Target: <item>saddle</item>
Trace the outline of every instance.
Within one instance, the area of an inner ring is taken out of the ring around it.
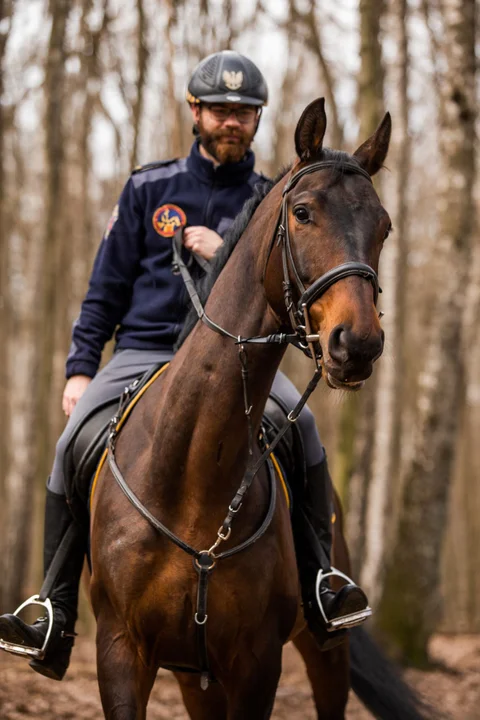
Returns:
[[[67,446],[64,457],[64,473],[67,499],[73,514],[76,520],[85,524],[89,524],[89,515],[88,508],[91,485],[97,468],[106,446],[110,423],[111,419],[116,415],[119,405],[120,397],[115,397],[97,407],[83,419],[72,436]],[[136,380],[129,386],[131,403],[136,401],[165,363],[161,363],[154,366]]]
[[[92,481],[106,447],[110,421],[117,414],[120,398],[117,397],[102,404],[85,417],[76,430],[67,446],[64,458],[64,470],[67,498],[74,517],[83,524],[88,524],[89,518],[88,507]],[[296,494],[295,490],[303,489],[305,482],[305,463],[302,437],[296,425],[292,424],[276,448],[275,455],[285,481],[291,509]],[[261,445],[270,444],[278,432],[286,422],[289,411],[278,396],[271,394],[266,403],[259,440]],[[153,380],[164,363],[154,366],[129,386],[129,406],[130,408]]]

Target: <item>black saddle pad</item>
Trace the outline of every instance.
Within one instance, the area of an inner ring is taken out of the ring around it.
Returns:
[[[66,449],[64,459],[64,471],[67,497],[73,513],[79,520],[88,521],[88,502],[91,482],[106,445],[110,421],[116,415],[119,405],[120,397],[116,397],[95,408],[81,422],[72,436]],[[130,403],[143,390],[145,386],[166,363],[162,363],[154,366],[138,378],[131,387],[133,388],[130,397]]]
[[[110,421],[117,411],[120,398],[115,398],[94,409],[83,421],[76,430],[67,447],[64,461],[67,495],[72,510],[77,519],[88,522],[88,504],[92,479],[105,449]],[[298,428],[293,423],[276,448],[275,455],[282,469],[292,504],[296,489],[303,488],[305,479],[305,464],[302,439]],[[266,441],[270,443],[286,421],[289,409],[284,406],[280,398],[272,394],[267,401],[262,426]],[[130,404],[163,365],[163,363],[152,368],[137,380],[135,388],[130,397]]]
[[[296,497],[301,495],[305,486],[306,474],[305,454],[301,434],[296,424],[293,423],[275,448],[274,454],[280,465],[286,481],[290,504],[290,512],[292,512]],[[289,411],[280,398],[272,393],[269,397],[266,404],[262,424],[267,442],[270,444],[286,422]]]

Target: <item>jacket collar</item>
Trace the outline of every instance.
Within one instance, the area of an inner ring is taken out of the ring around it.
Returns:
[[[214,183],[226,186],[240,185],[246,183],[253,170],[255,161],[254,153],[249,149],[241,162],[235,163],[229,163],[218,165],[216,168],[213,163],[202,155],[199,148],[199,139],[196,139],[192,146],[190,153],[187,159],[187,168],[201,181],[209,184]]]

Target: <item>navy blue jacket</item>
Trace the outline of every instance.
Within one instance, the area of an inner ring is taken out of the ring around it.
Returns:
[[[222,236],[253,191],[253,187],[263,177],[254,172],[254,155],[250,150],[241,162],[216,167],[201,155],[196,140],[187,158],[149,165],[134,171],[125,186],[108,226],[96,257],[87,293],[72,333],[72,342],[66,365],[66,377],[82,374],[92,377],[96,374],[104,345],[112,336],[116,328],[116,347],[155,350],[172,349],[183,323],[187,307],[187,297],[181,277],[172,275],[172,236],[179,225],[206,226]]]

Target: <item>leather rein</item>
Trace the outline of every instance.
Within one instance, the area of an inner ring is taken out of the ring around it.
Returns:
[[[212,321],[206,314],[191,276],[182,258],[182,228],[173,236],[173,272],[181,275],[193,305],[200,320],[216,333],[232,339],[239,346],[245,410],[248,430],[248,462],[246,472],[218,531],[216,540],[208,550],[197,550],[181,539],[150,513],[126,482],[115,459],[115,445],[118,434],[117,423],[130,399],[131,389],[127,387],[122,396],[117,413],[110,423],[107,445],[108,451],[107,458],[110,469],[119,487],[139,513],[160,533],[193,558],[194,567],[199,575],[195,618],[202,689],[206,689],[212,678],[209,668],[206,637],[208,579],[217,562],[249,548],[267,531],[274,515],[276,500],[276,479],[269,457],[291,425],[296,422],[301,411],[320,380],[322,371],[319,361],[322,355],[318,334],[311,334],[308,308],[335,283],[348,276],[357,275],[369,280],[373,287],[375,304],[380,290],[376,272],[368,265],[358,262],[347,262],[329,270],[307,288],[302,281],[295,262],[288,226],[287,195],[304,175],[328,168],[334,168],[361,175],[372,182],[367,172],[357,164],[346,162],[341,165],[329,160],[313,163],[304,167],[289,178],[283,190],[280,214],[267,256],[267,262],[276,238],[282,252],[284,302],[291,322],[293,334],[275,333],[267,336],[247,337],[236,336]],[[269,446],[265,445],[259,458],[254,462],[254,432],[251,415],[252,409],[248,389],[248,359],[245,345],[252,344],[293,344],[314,359],[315,371],[298,403],[289,414],[286,422]],[[238,545],[222,552],[216,552],[220,545],[229,539],[232,531],[232,524],[257,473],[266,461],[269,466],[269,506],[262,524],[251,536]],[[290,272],[292,274],[299,299],[295,306]]]

